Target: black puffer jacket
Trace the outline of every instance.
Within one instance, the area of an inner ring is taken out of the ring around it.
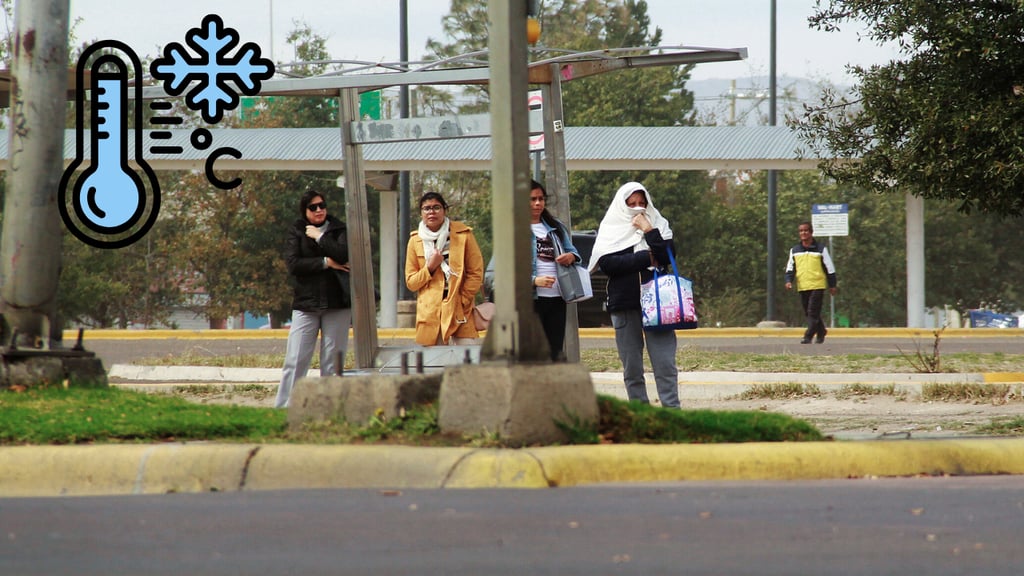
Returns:
[[[351,299],[348,273],[324,267],[324,258],[329,257],[340,263],[349,262],[346,228],[345,224],[335,217],[327,215],[327,229],[319,242],[305,236],[305,228],[309,224],[304,218],[297,219],[288,230],[287,242],[285,250],[285,261],[294,288],[292,309],[311,312],[327,309],[351,308]]]
[[[653,253],[660,268],[671,267],[667,249],[671,245],[674,255],[675,251],[672,239],[666,240],[662,239],[660,231],[655,228],[643,235],[651,251],[634,252],[633,247],[602,256],[598,263],[599,267],[609,278],[607,286],[607,311],[614,311],[635,309],[640,311],[640,284],[650,281],[652,277],[650,254]]]

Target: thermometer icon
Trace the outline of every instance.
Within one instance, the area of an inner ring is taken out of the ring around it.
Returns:
[[[77,238],[97,248],[118,248],[132,244],[146,234],[155,222],[159,207],[159,185],[153,170],[143,159],[141,64],[136,54],[120,41],[108,40],[91,45],[80,57],[77,69],[77,93],[76,157],[63,174],[58,197],[58,205],[66,226]],[[129,162],[129,130],[133,131],[135,169]],[[89,129],[85,128],[86,100],[84,93],[87,81],[89,89]],[[90,157],[85,157],[84,143],[86,131],[89,135]],[[84,75],[87,66],[91,77],[86,81]],[[129,126],[129,119],[134,119],[134,126]],[[129,98],[130,90],[134,91],[134,98]]]

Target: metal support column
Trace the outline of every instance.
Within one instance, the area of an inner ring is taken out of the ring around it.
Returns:
[[[541,85],[543,102],[545,151],[548,177],[546,184],[549,194],[555,201],[548,203],[548,209],[572,230],[572,226],[564,136],[564,120],[562,99],[560,65],[551,63],[551,85]],[[580,355],[579,327],[576,303],[567,304],[564,349],[567,362],[579,363]]]
[[[404,170],[400,172],[399,180],[398,245],[398,254],[396,272],[399,279],[397,287],[400,299],[405,300],[413,299],[413,295],[404,282],[404,273],[407,245],[411,230],[410,217],[411,206],[410,189],[410,171]],[[405,64],[409,61],[408,50],[408,0],[400,0],[400,59],[403,64],[403,69],[409,69]],[[399,88],[399,98],[400,118],[405,119],[410,117],[410,86],[403,83]]]
[[[373,275],[365,178],[361,145],[354,144],[351,131],[352,123],[358,119],[359,94],[357,88],[341,89],[339,96],[339,109],[344,161],[346,216],[351,271],[353,322],[356,368],[372,368],[377,351],[376,304],[374,294]]]
[[[767,285],[766,320],[771,321],[775,320],[776,294],[776,280],[777,276],[776,265],[777,207],[777,174],[775,170],[769,170],[767,174],[767,237],[766,241],[767,273]],[[775,126],[777,105],[776,90],[776,0],[771,0],[770,7],[770,70],[769,81],[770,87],[769,126]]]

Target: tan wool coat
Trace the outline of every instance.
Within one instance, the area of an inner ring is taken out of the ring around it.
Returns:
[[[431,275],[427,267],[422,241],[417,231],[412,232],[408,243],[405,267],[405,278],[408,289],[417,293],[416,322],[416,343],[428,346],[436,344],[440,334],[442,342],[448,342],[451,337],[468,338],[478,338],[479,334],[471,317],[476,295],[483,282],[484,268],[482,254],[470,227],[459,221],[450,221],[448,264],[451,270],[448,297],[444,298],[444,271],[439,267]]]

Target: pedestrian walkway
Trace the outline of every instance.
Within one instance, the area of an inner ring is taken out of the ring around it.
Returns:
[[[836,392],[849,385],[894,386],[901,391],[919,394],[923,386],[929,384],[947,384],[1024,383],[1024,373],[937,373],[933,374],[913,373],[762,373],[717,371],[713,372],[679,372],[680,399],[713,399],[739,395],[753,386],[775,384],[800,384],[817,386],[822,392]],[[257,384],[276,385],[280,379],[280,368],[231,368],[200,366],[147,366],[114,364],[108,372],[112,385],[125,387],[164,388],[192,384],[233,385]],[[592,372],[591,377],[598,393],[625,398],[622,372]],[[656,397],[653,374],[646,374],[652,397]],[[319,370],[312,370],[306,375],[319,378]]]

